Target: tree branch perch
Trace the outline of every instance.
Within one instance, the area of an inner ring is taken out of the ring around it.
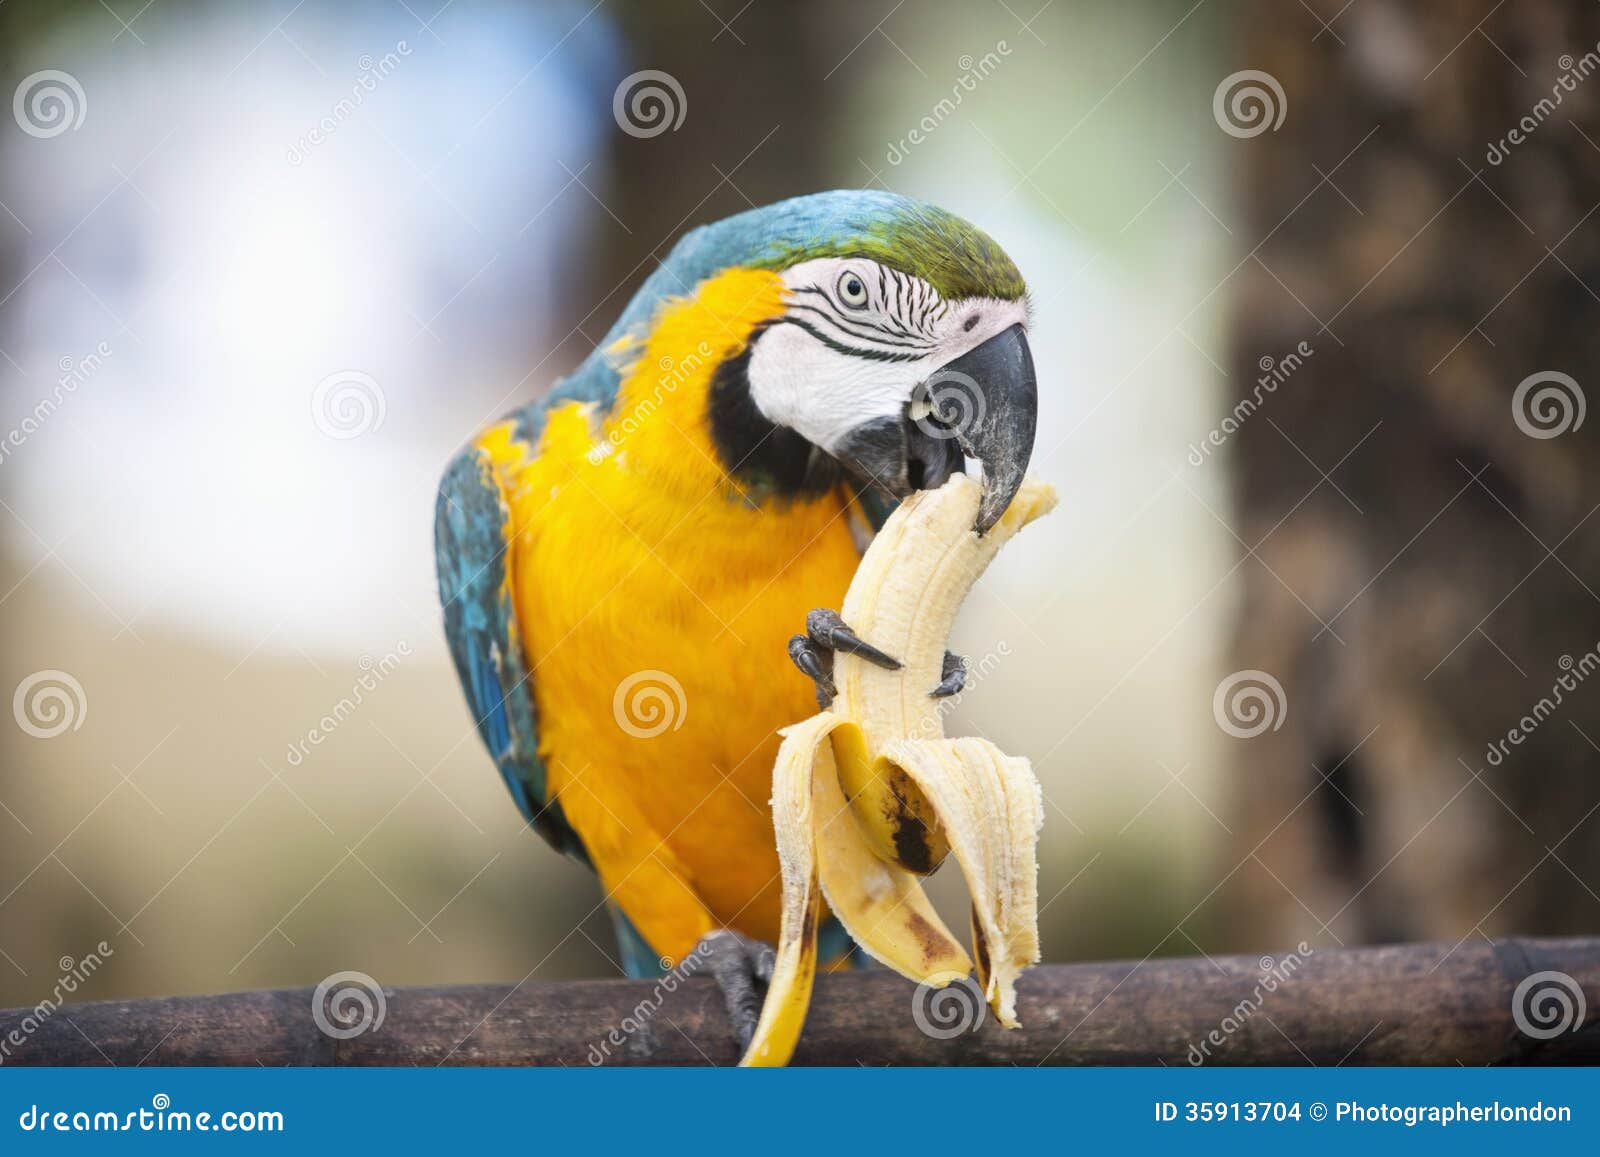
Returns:
[[[1017,1002],[1025,1027],[1007,1033],[988,1019],[979,1029],[942,1040],[928,1037],[912,1018],[913,985],[883,970],[820,976],[796,1064],[1191,1064],[1197,1050],[1208,1064],[1486,1064],[1600,1062],[1600,937],[1319,950],[1296,957],[1299,967],[1265,991],[1263,965],[1283,972],[1290,958],[1220,957],[1041,966],[1024,974]],[[409,1065],[642,1064],[725,1065],[738,1059],[717,990],[709,979],[694,976],[666,991],[658,982],[601,980],[386,990],[383,1024],[348,1040],[331,1039],[313,1022],[310,988],[65,1005],[40,1020],[33,1009],[0,1010],[0,1043],[14,1031],[26,1038],[4,1055],[5,1064],[58,1065]],[[1546,1041],[1525,1035],[1513,1019],[1512,996],[1521,980],[1542,970],[1565,973],[1586,995],[1586,1020]]]

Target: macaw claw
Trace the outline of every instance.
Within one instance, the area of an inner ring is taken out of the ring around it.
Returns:
[[[947,650],[943,657],[940,683],[929,693],[931,698],[945,698],[959,693],[964,689],[967,671],[967,662],[963,657]]]
[[[788,644],[789,656],[799,670],[814,681],[819,708],[825,710],[832,702],[838,692],[832,676],[832,652],[818,646],[806,635],[800,634],[792,637]]]
[[[833,677],[833,655],[838,652],[853,654],[886,670],[898,670],[902,663],[859,637],[843,620],[837,611],[816,608],[806,616],[806,634],[792,636],[788,644],[788,652],[795,665],[815,683],[819,707],[825,709],[831,704],[837,692]]]
[[[812,640],[832,651],[850,653],[887,670],[897,670],[902,666],[901,662],[861,639],[842,619],[838,612],[824,609],[810,611],[806,619],[807,633]]]
[[[777,956],[773,947],[729,929],[719,929],[704,936],[695,949],[695,955],[704,959],[706,967],[718,985],[741,1055],[746,1050],[759,1022],[766,989],[772,978]]]

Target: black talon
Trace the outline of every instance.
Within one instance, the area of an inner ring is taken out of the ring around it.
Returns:
[[[888,670],[898,670],[902,665],[899,661],[863,640],[843,621],[837,611],[818,609],[808,613],[806,624],[808,633],[812,640],[834,651],[850,653]]]
[[[827,710],[837,693],[832,674],[832,653],[818,646],[807,635],[794,635],[788,643],[788,653],[795,665],[814,682],[819,709]]]
[[[747,1048],[758,1024],[766,988],[774,971],[776,954],[772,947],[729,929],[720,929],[703,936],[695,952],[704,958],[707,968],[721,991],[731,1027],[741,1053]]]
[[[900,669],[900,662],[860,638],[842,619],[838,612],[824,609],[810,611],[806,619],[807,634],[793,636],[788,643],[788,652],[795,665],[815,683],[818,706],[825,710],[832,704],[837,692],[833,676],[834,654],[839,651],[854,654],[867,661],[890,670]]]
[[[964,689],[967,671],[967,662],[963,657],[947,650],[943,658],[941,673],[941,682],[929,693],[932,698],[945,698],[959,693]]]

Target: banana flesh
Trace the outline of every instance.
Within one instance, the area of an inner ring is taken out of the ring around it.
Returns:
[[[900,670],[886,671],[848,654],[835,655],[836,700],[831,708],[785,730],[774,770],[773,809],[784,888],[777,962],[757,1029],[741,1064],[787,1064],[800,1035],[817,968],[817,928],[822,898],[864,951],[914,982],[940,987],[973,971],[974,963],[923,893],[920,880],[953,851],[967,882],[972,904],[971,930],[980,983],[1001,1024],[1016,1028],[1015,980],[1038,956],[1035,840],[1043,817],[1039,787],[1026,760],[1009,757],[984,738],[945,739],[943,702],[928,695],[939,680],[947,636],[966,593],[1004,543],[1024,525],[1055,507],[1055,489],[1030,478],[1000,521],[983,537],[972,531],[982,490],[974,480],[958,474],[937,490],[917,493],[902,503],[867,550],[842,607],[843,618],[866,639],[903,661]]]

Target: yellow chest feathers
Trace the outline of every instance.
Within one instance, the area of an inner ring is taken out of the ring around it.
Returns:
[[[741,351],[754,327],[782,310],[781,287],[773,274],[737,270],[708,282],[694,298],[669,306],[642,347],[620,351],[632,361],[611,411],[578,402],[552,411],[535,453],[515,443],[509,424],[487,431],[480,443],[491,452],[513,511],[510,580],[540,715],[540,733],[551,789],[614,796],[618,815],[639,812],[699,876],[714,909],[740,907],[775,871],[767,806],[776,729],[815,712],[811,686],[788,662],[784,647],[813,607],[839,605],[859,559],[851,520],[856,517],[839,489],[808,501],[764,505],[749,501],[718,459],[705,416],[711,379],[719,363]],[[729,868],[729,856],[748,861],[747,872]]]

